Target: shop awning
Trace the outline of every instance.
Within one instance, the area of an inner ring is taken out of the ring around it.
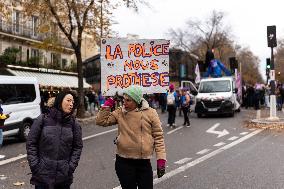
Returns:
[[[67,75],[59,74],[47,73],[39,72],[23,71],[17,70],[7,69],[12,75],[16,76],[29,77],[36,77],[40,85],[44,86],[63,87],[78,88],[78,80],[77,76],[73,75]],[[83,84],[84,88],[88,88],[92,86],[87,83],[86,82],[84,77],[83,82]]]

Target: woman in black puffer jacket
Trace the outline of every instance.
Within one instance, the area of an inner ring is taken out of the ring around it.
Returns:
[[[27,151],[27,157],[32,174],[31,184],[35,185],[35,189],[69,189],[73,181],[73,174],[78,164],[83,146],[81,128],[73,115],[74,107],[74,100],[75,96],[70,92],[62,92],[57,95],[53,107],[49,109],[48,113],[39,116],[34,122],[31,128],[26,145]]]

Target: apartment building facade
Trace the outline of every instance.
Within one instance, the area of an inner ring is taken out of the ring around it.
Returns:
[[[70,43],[60,31],[58,27],[55,23],[50,23],[50,28],[48,32],[40,33],[38,30],[39,23],[40,21],[38,16],[34,15],[28,17],[24,16],[23,9],[20,1],[17,0],[5,1],[13,6],[7,18],[0,15],[0,55],[4,53],[5,49],[10,48],[15,48],[19,50],[16,61],[19,65],[22,63],[28,63],[32,61],[40,67],[61,69],[62,70],[69,70],[75,66],[76,60],[72,47]],[[92,37],[93,36],[85,35],[84,34],[82,44],[82,59],[84,60],[98,53],[98,48]],[[48,46],[44,46],[45,41],[49,39],[56,39],[57,48],[53,48]]]

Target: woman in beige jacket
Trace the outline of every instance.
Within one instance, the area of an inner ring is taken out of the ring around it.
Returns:
[[[160,120],[158,115],[155,109],[150,108],[148,102],[142,98],[142,89],[138,86],[131,86],[124,92],[123,99],[123,106],[112,112],[110,110],[114,103],[113,99],[109,98],[99,112],[96,118],[96,124],[102,126],[109,126],[118,124],[118,136],[116,142],[117,147],[115,167],[122,189],[136,189],[137,187],[140,189],[153,189],[153,173],[150,159],[154,151],[156,152],[157,164],[157,171],[158,177],[164,176],[165,170],[166,156],[164,138]]]

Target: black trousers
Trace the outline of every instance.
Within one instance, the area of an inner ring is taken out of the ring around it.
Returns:
[[[174,106],[169,105],[167,106],[168,116],[168,124],[173,125],[171,124],[175,123],[176,111],[176,107]]]
[[[121,185],[122,189],[137,189],[138,186],[138,189],[153,189],[153,173],[151,163],[149,159],[133,159],[123,158],[117,155],[116,156],[115,169]]]
[[[70,185],[69,184],[67,185],[56,185],[55,184],[54,189],[70,189]],[[45,186],[41,186],[37,185],[36,184],[35,189],[49,189],[49,187]]]
[[[182,109],[184,116],[184,125],[187,125],[185,124],[189,125],[190,123],[188,115],[189,111],[189,107],[182,107]]]

